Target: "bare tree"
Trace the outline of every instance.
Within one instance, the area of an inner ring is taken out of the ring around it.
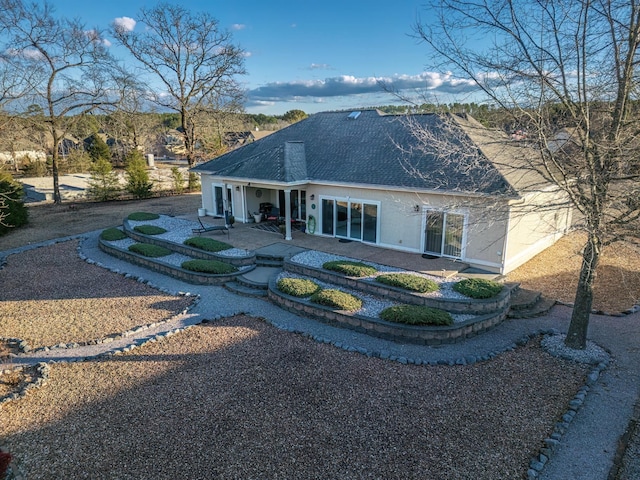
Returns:
[[[182,135],[189,165],[193,165],[196,159],[199,123],[203,112],[213,107],[236,106],[240,92],[235,77],[245,73],[243,51],[231,43],[231,34],[220,29],[217,20],[206,13],[192,13],[179,5],[160,4],[152,8],[141,10],[139,20],[146,26],[142,32],[135,32],[131,24],[116,22],[113,26],[114,35],[131,53],[136,60],[159,82],[163,91],[151,89],[148,97],[162,109],[180,113]]]
[[[640,118],[638,110],[638,47],[640,43],[640,3],[636,0],[579,0],[568,2],[560,0],[437,0],[431,4],[433,19],[416,22],[415,33],[430,47],[433,54],[432,68],[441,68],[464,81],[471,81],[488,102],[503,110],[531,147],[519,158],[521,168],[536,172],[565,193],[582,219],[580,226],[587,236],[571,322],[565,343],[575,349],[585,349],[593,295],[593,286],[602,248],[615,241],[637,238],[640,209],[638,180],[640,176],[640,158],[637,154],[640,141]]]
[[[27,97],[31,103],[41,106],[44,113],[43,118],[51,139],[50,150],[52,161],[54,196],[55,203],[61,203],[58,175],[59,146],[74,118],[78,118],[108,101],[110,72],[108,68],[111,59],[99,30],[88,29],[79,20],[56,17],[51,3],[26,3],[20,0],[0,0],[0,9],[4,12],[0,17],[0,26],[12,47],[9,53],[25,70],[30,72]]]

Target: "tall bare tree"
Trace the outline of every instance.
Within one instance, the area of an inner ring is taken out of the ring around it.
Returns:
[[[193,165],[196,159],[199,123],[202,118],[208,118],[201,113],[214,107],[218,109],[236,105],[241,92],[235,77],[245,73],[243,51],[232,43],[231,34],[220,29],[218,21],[206,13],[193,13],[178,5],[160,4],[152,8],[140,10],[139,21],[145,25],[143,30],[135,31],[131,22],[116,22],[113,26],[114,35],[153,78],[160,83],[160,89],[149,88],[149,98],[162,109],[180,113],[182,135],[189,165]]]
[[[0,0],[0,28],[11,46],[9,53],[25,70],[30,72],[27,97],[30,103],[42,106],[43,118],[50,136],[50,152],[52,160],[54,195],[54,203],[61,203],[58,174],[59,147],[74,117],[78,118],[108,102],[111,58],[99,30],[88,29],[79,21],[56,16],[53,6],[47,2],[27,3],[21,0]]]
[[[640,209],[638,180],[640,176],[640,118],[637,100],[639,91],[640,2],[636,0],[437,0],[431,3],[430,18],[418,20],[414,31],[430,48],[433,54],[430,68],[441,68],[464,81],[471,81],[488,102],[501,108],[533,148],[528,148],[523,167],[534,170],[566,193],[582,220],[580,226],[587,235],[571,321],[565,344],[574,349],[585,349],[593,295],[593,285],[603,247],[615,241],[629,239],[637,241]]]

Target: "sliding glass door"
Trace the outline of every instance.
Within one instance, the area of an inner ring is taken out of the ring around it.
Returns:
[[[456,258],[461,258],[462,254],[464,231],[464,215],[444,212],[432,211],[427,211],[426,216],[425,239],[425,253]]]
[[[364,241],[372,243],[377,243],[378,233],[378,217],[379,205],[375,203],[368,203],[361,201],[327,198],[323,198],[321,202],[322,234],[329,235],[354,240]]]

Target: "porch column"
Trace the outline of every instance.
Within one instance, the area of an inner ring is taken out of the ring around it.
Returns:
[[[228,187],[227,183],[223,183],[223,193],[222,197],[223,205],[223,213],[225,221],[225,225],[228,229],[229,228],[228,219],[228,211],[229,207],[228,202]]]
[[[291,189],[284,189],[285,199],[285,223],[286,227],[285,234],[285,240],[292,240],[291,229],[291,200],[290,202],[291,194]]]

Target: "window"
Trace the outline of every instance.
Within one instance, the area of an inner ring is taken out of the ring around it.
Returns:
[[[464,230],[464,215],[444,212],[432,211],[427,211],[426,216],[425,239],[425,253],[457,258],[462,258],[462,253]]]

